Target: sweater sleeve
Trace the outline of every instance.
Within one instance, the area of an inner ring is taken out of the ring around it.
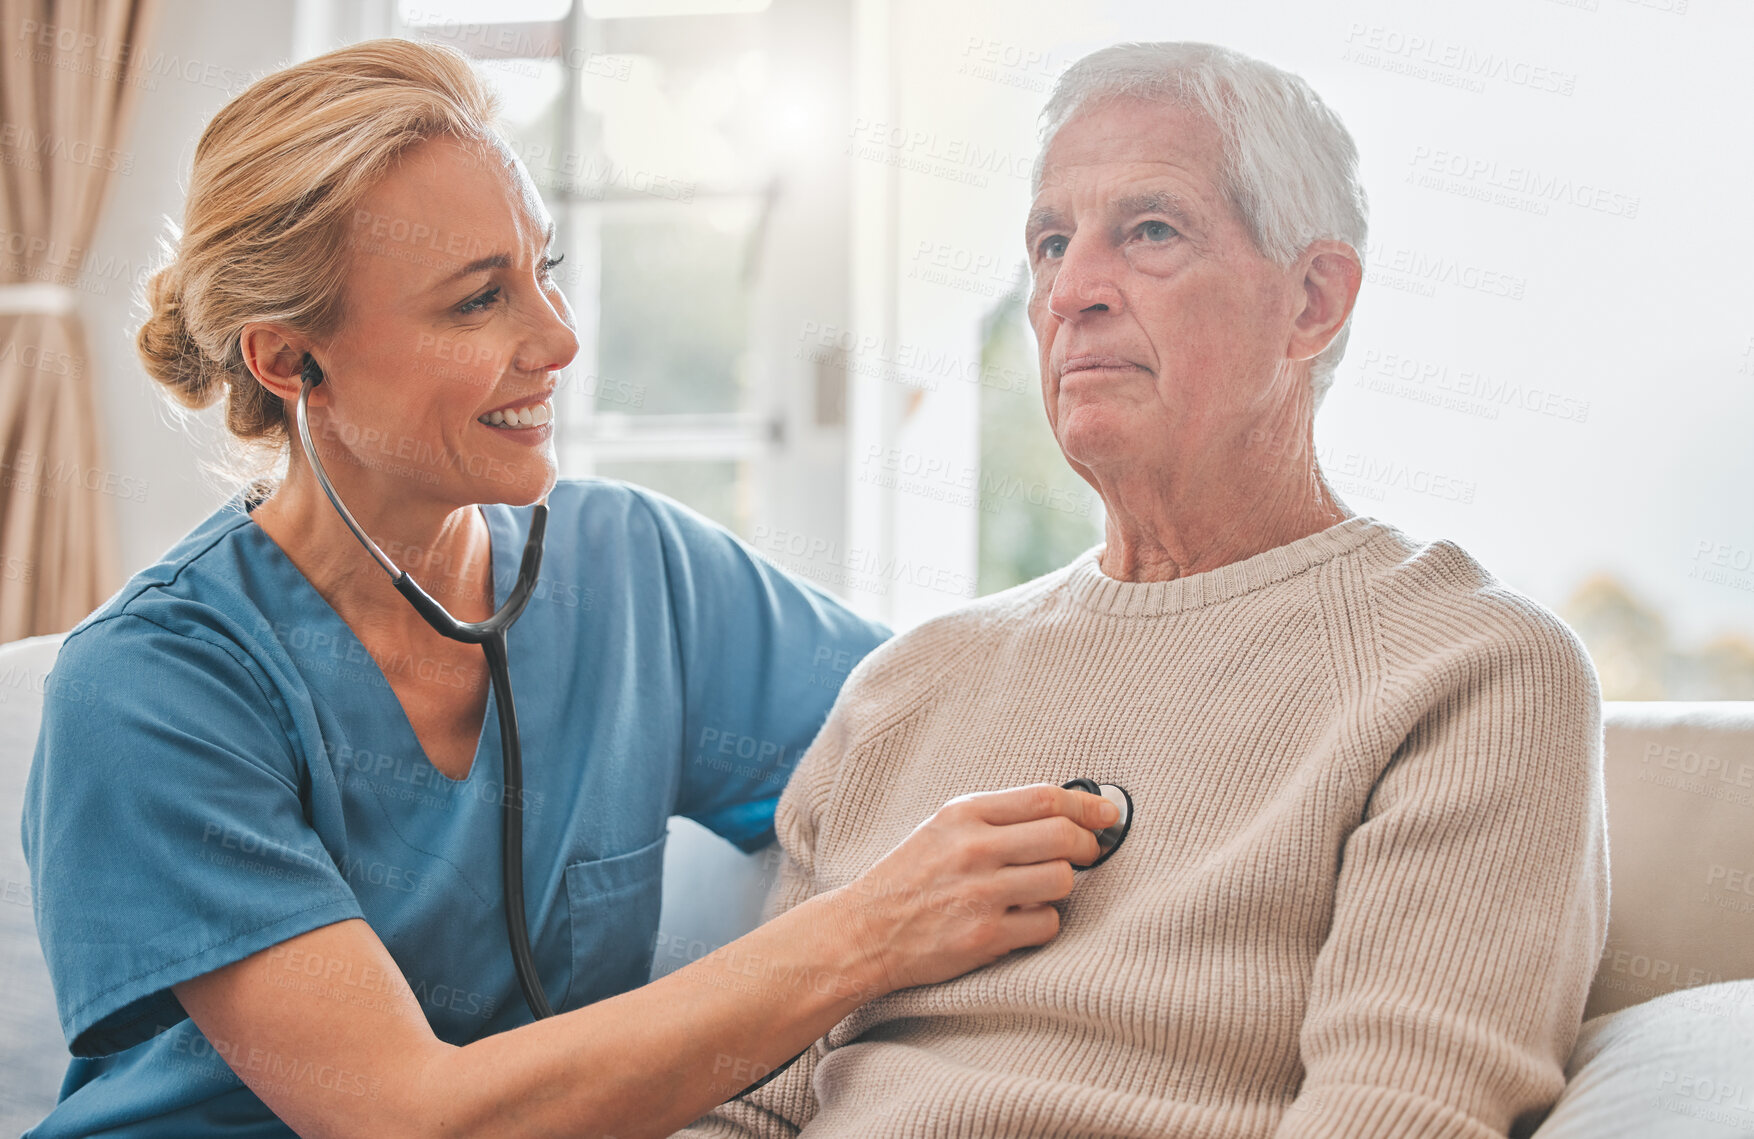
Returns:
[[[1316,963],[1300,1043],[1306,1079],[1276,1131],[1276,1139],[1484,1138],[1527,1134],[1556,1100],[1606,934],[1608,883],[1600,694],[1594,671],[1580,643],[1558,619],[1518,608],[1513,620],[1481,622],[1500,630],[1429,655],[1399,686],[1411,727],[1374,785],[1361,821],[1344,842],[1329,933]]]
[[[854,669],[816,739],[801,759],[797,770],[780,797],[775,814],[776,834],[785,856],[780,873],[766,901],[764,921],[770,920],[819,892],[814,867],[818,823],[824,815],[851,738],[852,703],[857,697],[862,669]],[[814,1071],[826,1047],[820,1039],[763,1087],[721,1105],[676,1135],[696,1137],[732,1137],[736,1139],[789,1139],[814,1117],[818,1106],[813,1085]]]

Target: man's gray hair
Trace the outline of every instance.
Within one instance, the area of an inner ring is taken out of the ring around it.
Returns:
[[[1032,191],[1039,192],[1046,150],[1065,123],[1097,102],[1127,95],[1200,110],[1220,131],[1224,147],[1220,186],[1264,257],[1287,267],[1315,240],[1339,239],[1364,255],[1367,226],[1367,198],[1357,176],[1357,148],[1342,122],[1302,78],[1224,47],[1194,42],[1122,43],[1093,52],[1074,63],[1058,80],[1042,112],[1041,147],[1033,172]],[[1350,319],[1327,348],[1311,362],[1311,387],[1317,408],[1327,392],[1349,336]]]

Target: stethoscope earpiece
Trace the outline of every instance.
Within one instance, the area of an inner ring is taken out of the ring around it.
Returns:
[[[1087,778],[1075,778],[1062,784],[1062,788],[1080,790],[1101,796],[1117,806],[1121,813],[1114,824],[1095,832],[1099,848],[1099,856],[1094,862],[1083,866],[1074,865],[1074,869],[1079,871],[1091,869],[1108,859],[1123,842],[1130,828],[1133,811],[1130,795],[1122,787],[1112,784],[1099,784]]]

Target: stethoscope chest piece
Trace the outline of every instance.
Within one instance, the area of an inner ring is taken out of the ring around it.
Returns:
[[[1075,789],[1099,795],[1113,803],[1120,809],[1120,816],[1114,824],[1095,832],[1099,848],[1099,855],[1095,861],[1085,866],[1073,865],[1075,870],[1087,870],[1093,868],[1109,858],[1119,847],[1127,835],[1132,821],[1133,807],[1129,794],[1120,786],[1112,784],[1099,784],[1092,780],[1084,778],[1075,778],[1061,785],[1066,789]]]

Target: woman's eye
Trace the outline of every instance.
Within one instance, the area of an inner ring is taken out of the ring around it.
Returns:
[[[501,286],[494,286],[479,296],[459,306],[458,312],[467,315],[481,312],[497,303],[501,290]],[[565,254],[544,259],[541,265],[541,278],[547,282],[553,269],[563,262]]]
[[[1040,256],[1052,259],[1062,257],[1068,245],[1068,239],[1062,235],[1052,235],[1042,240],[1039,246]]]
[[[463,314],[471,314],[483,311],[495,303],[501,290],[499,286],[494,286],[479,296],[459,306],[458,311]]]
[[[1141,224],[1139,231],[1149,242],[1164,242],[1176,233],[1175,229],[1166,222],[1152,220]]]

